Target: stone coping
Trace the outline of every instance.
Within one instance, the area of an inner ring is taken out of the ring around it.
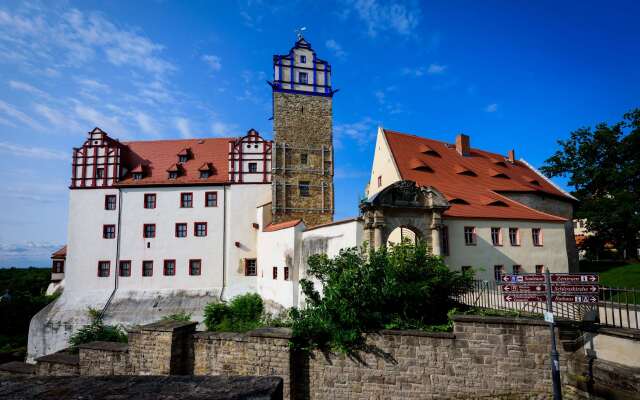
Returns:
[[[246,333],[230,332],[222,332],[206,331],[202,331],[204,332],[199,332],[193,335],[195,339],[215,339],[232,341],[243,342],[248,342],[248,337]]]
[[[69,350],[62,350],[62,351],[43,356],[36,359],[35,361],[39,363],[53,363],[71,365],[79,365],[79,354],[74,354],[67,351]]]
[[[260,328],[243,333],[235,332],[223,332],[205,331],[196,333],[193,337],[200,338],[206,338],[237,341],[248,341],[249,337],[275,338],[280,339],[290,339],[293,337],[291,328],[284,328],[266,327],[264,328]]]
[[[194,327],[199,323],[194,321],[185,321],[162,320],[150,324],[144,325],[138,327],[137,331],[152,331],[173,332],[173,331],[190,327]]]
[[[451,332],[431,332],[419,330],[382,330],[378,332],[383,335],[402,336],[428,337],[432,338],[451,339],[455,339],[455,334]],[[371,335],[376,333],[370,333]]]
[[[116,352],[128,352],[128,343],[117,342],[99,341],[94,341],[89,343],[79,345],[78,347],[79,349],[98,350]]]
[[[0,371],[7,372],[14,374],[22,374],[31,375],[35,374],[35,365],[31,364],[28,364],[24,362],[16,361],[12,361],[4,364],[0,364]]]
[[[451,319],[455,322],[481,323],[492,324],[504,324],[523,325],[544,326],[548,326],[548,323],[541,319],[514,317],[481,316],[471,315],[454,315]]]
[[[181,400],[264,399],[282,399],[283,381],[281,377],[233,376],[174,376],[65,376],[31,377],[11,376],[0,380],[0,396],[3,400],[34,399],[79,400]]]
[[[248,332],[248,335],[253,337],[274,338],[287,339],[291,339],[293,336],[291,328],[271,327],[264,327],[266,328],[261,328],[253,330]]]

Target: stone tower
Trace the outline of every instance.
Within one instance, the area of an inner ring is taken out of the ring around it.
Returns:
[[[301,218],[307,226],[312,226],[332,222],[334,211],[332,116],[332,99],[334,92],[331,86],[331,67],[327,62],[318,58],[308,42],[300,35],[294,46],[287,55],[277,55],[273,56],[274,78],[270,84],[273,90],[273,103],[274,145],[272,151],[272,214],[274,223]]]

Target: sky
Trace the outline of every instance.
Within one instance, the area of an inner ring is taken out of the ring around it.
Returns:
[[[319,56],[332,64],[334,88],[341,89],[334,97],[336,219],[353,216],[368,179],[378,126],[453,143],[458,132],[470,135],[472,146],[503,154],[513,148],[520,157],[539,167],[557,148],[556,142],[580,127],[619,120],[625,112],[640,106],[640,32],[637,28],[640,1],[538,1],[401,1],[397,0],[283,1],[53,1],[39,2],[3,0],[0,4],[0,182],[0,266],[49,266],[49,254],[65,242],[71,149],[82,144],[87,131],[97,126],[120,140],[204,137],[237,137],[254,127],[265,137],[272,138],[270,87],[265,82],[272,78],[272,54],[286,54],[295,42],[295,28],[306,27],[305,36]]]

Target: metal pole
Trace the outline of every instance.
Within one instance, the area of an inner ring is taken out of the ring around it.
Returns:
[[[549,322],[551,338],[551,365],[553,389],[553,400],[562,400],[561,385],[559,365],[559,354],[556,347],[555,328],[554,318]],[[550,271],[547,267],[545,275],[545,279],[547,292],[547,311],[552,314],[553,314]]]

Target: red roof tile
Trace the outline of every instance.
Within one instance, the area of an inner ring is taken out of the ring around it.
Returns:
[[[126,147],[123,152],[123,165],[134,170],[131,172],[144,172],[143,178],[139,180],[133,180],[129,172],[118,184],[124,186],[157,185],[218,184],[228,182],[228,162],[229,142],[237,138],[210,138],[208,139],[168,140],[122,142]],[[182,169],[177,179],[169,179],[167,171],[178,162],[178,154],[186,153],[190,154],[188,161],[180,164]],[[200,167],[207,162],[212,166],[210,178],[200,178]]]
[[[64,246],[52,253],[51,258],[62,258],[66,257],[67,247],[65,244]]]
[[[292,220],[279,223],[275,224],[270,224],[265,227],[264,226],[263,232],[271,232],[289,228],[293,227],[297,225],[302,222],[302,219],[294,219],[296,220]]]
[[[506,162],[504,156],[472,148],[469,156],[462,156],[455,150],[455,146],[442,142],[388,130],[383,130],[390,147],[402,179],[411,180],[422,186],[432,186],[443,193],[447,199],[460,199],[470,204],[463,204],[457,200],[443,215],[450,217],[539,220],[552,221],[565,221],[563,218],[535,210],[501,195],[500,192],[541,192],[571,201],[574,201],[520,161]],[[423,145],[438,153],[440,157],[428,157],[422,154]],[[416,160],[424,162],[432,171],[416,170]],[[537,180],[539,186],[530,183]]]

